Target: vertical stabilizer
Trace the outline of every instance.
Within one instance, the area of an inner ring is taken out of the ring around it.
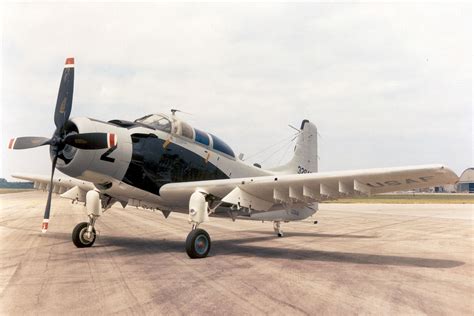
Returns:
[[[286,174],[309,173],[314,173],[318,171],[318,162],[317,139],[317,129],[315,125],[308,120],[303,120],[300,128],[301,132],[298,136],[292,159],[287,164],[271,169],[271,171]]]

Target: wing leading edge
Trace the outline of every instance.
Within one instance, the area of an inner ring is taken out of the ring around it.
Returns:
[[[308,203],[346,196],[368,195],[428,187],[445,184],[452,184],[458,181],[457,175],[451,170],[442,165],[423,165],[415,166],[344,171],[273,176],[253,177],[233,179],[203,181],[167,184],[160,189],[160,196],[168,203],[175,203],[180,204],[184,201],[188,201],[191,194],[197,190],[203,191],[231,204],[236,204],[238,200],[250,205],[258,205],[258,209],[263,211],[270,208],[273,204],[284,203],[301,202]]]

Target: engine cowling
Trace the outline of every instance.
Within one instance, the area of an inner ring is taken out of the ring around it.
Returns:
[[[67,145],[62,148],[59,154],[56,168],[65,174],[72,177],[95,183],[103,183],[109,181],[111,177],[115,179],[121,180],[125,174],[130,162],[132,154],[132,149],[131,138],[128,130],[108,123],[83,117],[77,117],[68,121],[65,125],[65,133],[87,133],[96,132],[113,133],[116,137],[116,145],[108,149],[98,150],[88,150],[78,149]]]

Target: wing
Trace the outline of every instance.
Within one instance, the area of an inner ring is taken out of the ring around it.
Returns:
[[[168,203],[180,204],[184,201],[188,201],[192,193],[199,190],[209,194],[223,202],[250,208],[261,211],[266,211],[276,204],[299,202],[308,203],[345,196],[351,196],[363,194],[367,195],[420,188],[430,187],[443,184],[451,184],[458,181],[457,174],[442,165],[424,165],[417,166],[345,171],[287,175],[281,175],[243,178],[166,184],[160,190],[160,196]]]
[[[84,202],[87,191],[94,189],[94,185],[90,182],[80,180],[68,177],[54,177],[53,180],[53,193],[59,193],[62,197]],[[37,175],[17,174],[13,174],[12,177],[19,179],[26,180],[34,182],[34,188],[40,190],[49,190],[50,176]]]

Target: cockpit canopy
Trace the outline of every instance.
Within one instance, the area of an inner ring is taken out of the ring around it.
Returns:
[[[160,114],[151,114],[135,120],[135,122],[137,122],[146,125],[155,129],[171,133],[171,129],[172,125],[170,120],[165,116]]]
[[[167,116],[163,114],[151,114],[135,120],[135,122],[145,125],[154,129],[163,131],[169,133],[176,134],[194,141],[204,146],[213,148],[215,150],[235,158],[235,155],[232,149],[222,140],[216,136],[192,127],[186,122],[173,118],[171,119]]]

